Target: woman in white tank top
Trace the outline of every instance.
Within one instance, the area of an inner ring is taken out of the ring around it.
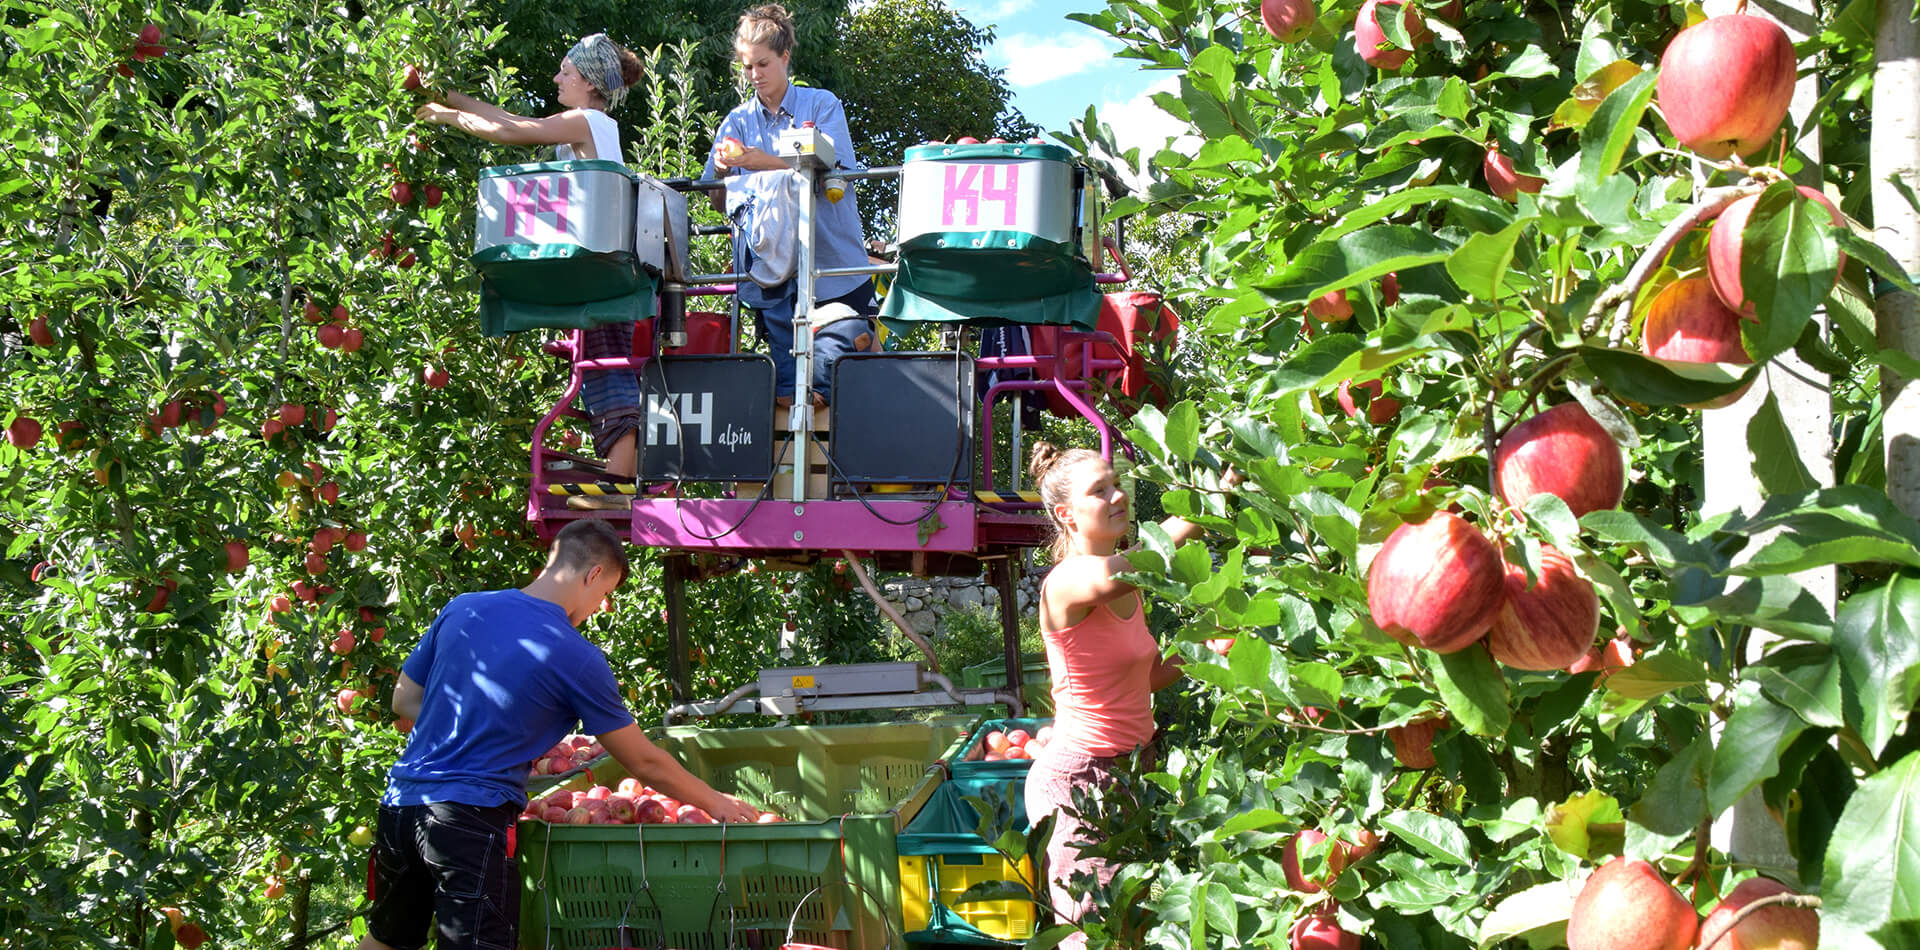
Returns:
[[[591,159],[623,162],[617,125],[606,111],[619,105],[631,85],[639,80],[643,69],[637,56],[600,33],[581,39],[566,55],[553,79],[562,111],[542,118],[520,116],[460,93],[425,90],[431,99],[414,112],[423,121],[454,127],[474,136],[500,144],[555,147],[556,160]],[[632,481],[637,469],[637,433],[641,418],[638,379],[631,370],[597,370],[584,373],[581,400],[590,418],[596,451],[606,460],[605,475],[611,481]],[[583,360],[623,357],[631,355],[632,322],[600,324],[584,331]],[[599,501],[591,496],[578,496],[570,501]],[[624,503],[624,495],[610,499]]]

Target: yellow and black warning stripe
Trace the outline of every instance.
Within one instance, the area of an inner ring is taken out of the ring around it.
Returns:
[[[547,492],[552,495],[592,496],[633,495],[638,494],[638,486],[634,483],[586,482],[554,482],[547,485]]]
[[[990,503],[1008,503],[1023,502],[1036,503],[1041,501],[1039,493],[1034,491],[1022,491],[1011,493],[979,490],[974,492],[974,497],[981,502]]]

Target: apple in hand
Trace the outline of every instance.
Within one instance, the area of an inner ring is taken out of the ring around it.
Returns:
[[[723,138],[716,148],[716,154],[721,164],[730,165],[741,160],[746,155],[746,148],[740,140],[731,136]]]

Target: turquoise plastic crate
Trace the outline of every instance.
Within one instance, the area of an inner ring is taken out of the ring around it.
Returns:
[[[1023,729],[1031,734],[1053,723],[1052,718],[1004,718],[982,720],[974,726],[964,740],[948,753],[946,760],[949,771],[956,780],[978,777],[995,777],[1000,779],[1023,778],[1031,768],[1031,761],[1023,759],[984,761],[984,738],[990,732]]]

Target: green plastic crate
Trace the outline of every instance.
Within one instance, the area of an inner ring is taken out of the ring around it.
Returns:
[[[1050,715],[1053,711],[1050,671],[1045,654],[1028,654],[1022,657],[1021,676],[1027,712]],[[961,685],[971,688],[999,688],[1005,686],[1007,678],[1004,659],[997,658],[962,668]]]
[[[966,716],[924,723],[720,730],[680,727],[654,733],[653,740],[710,785],[781,813],[791,821],[764,825],[557,825],[522,821],[519,835],[522,884],[521,947],[590,950],[618,947],[622,919],[629,927],[629,946],[713,950],[737,946],[778,947],[786,938],[788,922],[799,911],[795,940],[852,950],[877,950],[899,944],[900,910],[896,836],[946,778],[933,763],[963,735]],[[612,786],[627,775],[610,757],[591,764],[596,781]],[[586,787],[583,774],[561,785]]]

